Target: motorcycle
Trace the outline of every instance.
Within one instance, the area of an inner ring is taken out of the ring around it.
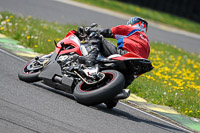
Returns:
[[[104,57],[100,52],[97,58],[94,66],[87,67],[84,63],[80,63],[78,59],[79,56],[86,56],[88,53],[87,49],[88,45],[88,41],[90,37],[89,30],[91,34],[97,33],[99,34],[97,30],[91,30],[98,25],[94,23],[88,27],[82,28],[82,30],[74,31],[76,30],[69,31],[65,38],[57,43],[54,41],[56,46],[55,51],[47,55],[44,55],[40,57],[36,57],[28,62],[22,67],[18,73],[18,76],[20,80],[30,83],[31,82],[36,82],[42,80],[44,84],[56,89],[72,94],[77,102],[85,105],[90,106],[96,105],[102,103],[106,104],[107,108],[111,109],[116,106],[119,100],[127,98],[130,94],[130,90],[125,91],[125,74],[131,74],[137,76],[147,72],[153,69],[151,62],[149,60],[139,57],[133,53],[129,53],[122,55],[115,54],[108,57]]]

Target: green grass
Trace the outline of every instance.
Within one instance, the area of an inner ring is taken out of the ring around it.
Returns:
[[[47,53],[54,50],[54,40],[58,41],[62,39],[67,33],[69,30],[73,29],[77,29],[77,26],[73,25],[65,25],[57,24],[56,22],[52,23],[47,22],[42,20],[32,19],[31,16],[27,17],[28,18],[18,17],[10,13],[6,12],[2,12],[0,18],[0,33],[2,33],[12,38],[20,41],[20,44],[26,47],[30,47],[34,49],[37,52],[46,54]]]
[[[153,20],[153,21],[162,23],[176,27],[184,30],[200,34],[200,24],[196,22],[180,17],[174,16],[176,15],[171,15],[167,13],[161,12],[156,11],[151,9],[146,8],[131,4],[129,4],[117,1],[118,0],[74,0],[76,1],[92,5],[100,7],[105,8],[119,12],[120,12],[134,16],[139,16],[144,18],[148,20]]]
[[[129,87],[131,90],[131,92],[146,99],[147,101],[152,103],[170,106],[179,112],[186,115],[194,117],[200,118],[200,84],[199,80],[200,72],[199,74],[200,66],[200,55],[188,53],[182,50],[167,44],[151,42],[151,54],[149,58],[153,63],[154,68],[152,71],[145,74],[136,79]],[[17,17],[13,14],[6,12],[2,12],[0,15],[0,33],[7,35],[7,36],[20,41],[20,44],[24,46],[33,48],[37,52],[46,54],[54,50],[55,46],[53,40],[59,41],[66,35],[68,31],[73,29],[77,29],[78,26],[74,25],[62,25],[55,23],[51,23],[41,20],[34,19],[30,17],[25,18],[21,17]],[[108,39],[114,43],[116,43],[116,40],[112,39]]]
[[[172,107],[179,112],[186,115],[200,118],[200,84],[199,80],[200,74],[199,72],[200,68],[200,56],[186,52],[173,46],[160,43],[151,43],[151,54],[149,59],[153,62],[153,66],[155,67],[152,71],[145,74],[140,77],[133,82],[129,87],[133,93],[135,93],[139,96],[143,97],[149,102],[157,104],[166,105]]]

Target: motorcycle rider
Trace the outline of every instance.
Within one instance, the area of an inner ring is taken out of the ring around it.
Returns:
[[[107,57],[114,54],[118,54],[122,55],[128,53],[132,53],[136,55],[140,58],[143,58],[148,59],[150,53],[150,49],[149,40],[146,34],[146,33],[148,29],[148,22],[142,18],[140,17],[134,17],[130,18],[126,25],[121,25],[114,27],[110,29],[97,29],[100,30],[100,34],[107,38],[112,38],[117,39],[117,47],[112,43],[105,39],[100,37],[98,34],[91,35],[91,38],[88,43],[90,47],[88,51],[89,51],[87,56],[82,56],[81,58],[86,61],[86,65],[91,66],[93,66],[97,56],[99,52],[101,49],[101,53],[106,57]],[[130,79],[131,83],[133,79]],[[133,77],[129,75],[128,77]]]
[[[118,54],[122,55],[129,52],[129,53],[133,53],[137,55],[141,58],[143,58],[148,59],[150,52],[149,40],[146,34],[146,33],[148,29],[148,25],[147,21],[140,17],[132,17],[127,23],[127,25],[121,25],[114,27],[113,27],[110,29],[106,29],[102,30],[101,34],[105,37],[107,37],[117,39],[117,47],[105,39],[103,39],[103,43],[102,47],[104,56],[109,56],[113,54]]]
[[[90,46],[88,51],[89,51],[87,56],[81,56],[81,60],[85,60],[87,66],[93,66],[100,50],[105,57],[107,57],[114,54],[118,54],[122,55],[127,53],[131,53],[139,57],[139,58],[143,58],[148,59],[150,53],[150,49],[149,40],[146,34],[146,33],[148,29],[148,22],[144,19],[140,17],[133,17],[131,18],[130,18],[126,25],[121,25],[114,27],[110,29],[98,29],[98,30],[103,37],[117,39],[117,48],[115,45],[104,38],[103,39],[100,35],[96,34],[91,35],[91,37],[88,43],[89,47]],[[125,84],[125,88],[129,86],[135,78],[134,75],[124,75],[125,77],[126,82]]]

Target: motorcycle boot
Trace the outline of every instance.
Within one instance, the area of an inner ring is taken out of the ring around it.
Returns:
[[[88,47],[86,48],[88,52],[88,55],[84,56],[80,56],[79,58],[79,62],[86,65],[86,66],[91,67],[95,65],[95,62],[97,57],[99,53],[99,49],[101,42],[102,41],[98,38],[94,38],[90,39],[88,43]]]

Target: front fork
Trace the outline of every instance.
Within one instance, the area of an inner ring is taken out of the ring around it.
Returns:
[[[49,61],[53,53],[52,51],[50,54],[39,57],[37,56],[34,58],[36,62],[37,63],[44,67]]]

